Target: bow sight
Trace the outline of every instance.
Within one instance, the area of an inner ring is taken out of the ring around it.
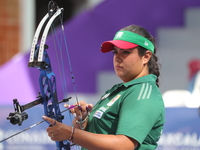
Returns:
[[[39,93],[38,99],[27,104],[21,106],[19,103],[17,99],[13,99],[13,103],[15,112],[13,113],[11,112],[7,118],[9,121],[10,119],[10,123],[14,125],[19,124],[17,125],[21,126],[23,121],[27,119],[28,119],[28,114],[25,112],[24,111],[39,104],[42,104],[43,102],[42,96]],[[58,104],[65,102],[68,102],[71,97],[67,98],[66,98],[58,102]],[[52,106],[52,104],[49,104],[48,107],[50,110]],[[53,111],[50,117],[54,117],[55,113],[54,115]],[[60,118],[64,119],[64,115],[63,117]],[[59,121],[58,119],[57,121]]]
[[[28,114],[25,112],[20,113],[16,112],[14,113],[10,113],[8,118],[7,116],[7,119],[11,121],[9,122],[12,123],[14,125],[18,124],[19,126],[23,124],[21,123],[28,118]]]
[[[28,114],[25,112],[24,111],[34,106],[42,103],[42,98],[40,94],[38,97],[39,99],[36,100],[25,105],[23,105],[21,106],[18,101],[17,99],[13,99],[13,103],[15,112],[13,113],[9,113],[9,117],[6,118],[11,121],[9,122],[14,125],[19,124],[17,125],[21,126],[23,121],[27,119],[28,119]]]

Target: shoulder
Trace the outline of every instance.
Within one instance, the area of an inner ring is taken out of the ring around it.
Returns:
[[[149,99],[154,97],[162,99],[162,96],[159,88],[157,87],[156,82],[156,76],[154,75],[149,75],[139,78],[136,79],[124,84],[124,85],[126,88],[126,93],[127,97],[129,95],[136,97],[137,97],[137,100],[145,99]]]

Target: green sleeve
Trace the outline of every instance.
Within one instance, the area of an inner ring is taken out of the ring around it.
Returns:
[[[116,135],[117,134],[122,134],[132,138],[136,140],[141,144],[147,136],[152,128],[156,123],[159,117],[160,113],[160,109],[162,98],[162,97],[156,86],[153,86],[151,93],[149,97],[145,97],[142,99],[138,99],[138,95],[139,97],[140,93],[141,86],[137,85],[139,86],[135,86],[129,90],[123,98],[122,107],[121,105],[119,120],[118,126]]]

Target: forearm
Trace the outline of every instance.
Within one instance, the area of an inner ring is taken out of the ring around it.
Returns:
[[[137,143],[135,140],[133,141],[129,138],[123,135],[114,135],[96,134],[92,133],[78,129],[75,129],[73,137],[73,142],[81,146],[90,150],[125,150],[123,149],[130,150],[128,149],[132,150],[137,147]]]
[[[124,150],[124,149],[128,150],[132,150],[136,148],[138,144],[139,143],[135,140],[124,135],[115,135],[97,134],[89,132],[73,127],[74,126],[71,127],[65,124],[58,122],[57,121],[55,125],[55,120],[51,118],[44,116],[43,115],[43,119],[47,121],[51,124],[54,126],[52,126],[47,128],[48,136],[54,141],[59,141],[68,140],[72,141],[77,144],[81,146],[90,150]]]

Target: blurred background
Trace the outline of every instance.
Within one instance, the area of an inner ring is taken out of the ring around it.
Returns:
[[[72,66],[75,79],[75,89],[71,80],[69,66],[65,68],[66,76],[67,96],[72,96],[71,104],[75,103],[77,94],[79,101],[83,100],[89,103],[96,103],[104,92],[115,84],[121,82],[115,75],[112,66],[112,54],[101,54],[100,49],[101,43],[106,40],[111,40],[116,32],[120,29],[131,24],[141,25],[145,28],[156,38],[159,58],[159,63],[161,64],[160,89],[163,95],[166,108],[166,121],[163,133],[159,142],[158,150],[195,150],[200,149],[200,118],[199,114],[200,98],[200,52],[199,48],[200,38],[200,0],[181,0],[177,1],[171,0],[156,0],[152,1],[146,0],[141,1],[135,0],[55,0],[60,7],[64,8],[63,16],[65,31],[64,31],[70,56],[70,62]],[[40,121],[43,114],[43,110],[42,106],[36,106],[27,111],[29,118],[23,122],[23,126],[12,126],[6,118],[9,113],[14,111],[12,101],[16,97],[22,106],[23,105],[35,100],[38,95],[39,90],[39,71],[33,68],[28,68],[28,64],[31,46],[34,33],[40,21],[47,12],[49,0],[0,0],[0,7],[0,140],[1,140],[35,123]],[[45,131],[48,124],[44,123],[32,129],[4,142],[0,143],[0,150],[20,150],[24,149],[39,150],[54,150],[55,146],[54,142],[50,141]],[[49,47],[48,52],[51,59],[52,66],[57,78],[57,86],[58,98],[61,100],[66,93],[63,89],[63,81],[60,77],[58,60],[55,58],[57,49],[54,49],[53,41],[53,35],[50,33],[47,39],[47,43]],[[61,34],[60,26],[56,25],[56,34]],[[66,54],[62,56],[65,64],[67,64],[68,58]],[[66,116],[64,122],[69,124],[69,120]]]

